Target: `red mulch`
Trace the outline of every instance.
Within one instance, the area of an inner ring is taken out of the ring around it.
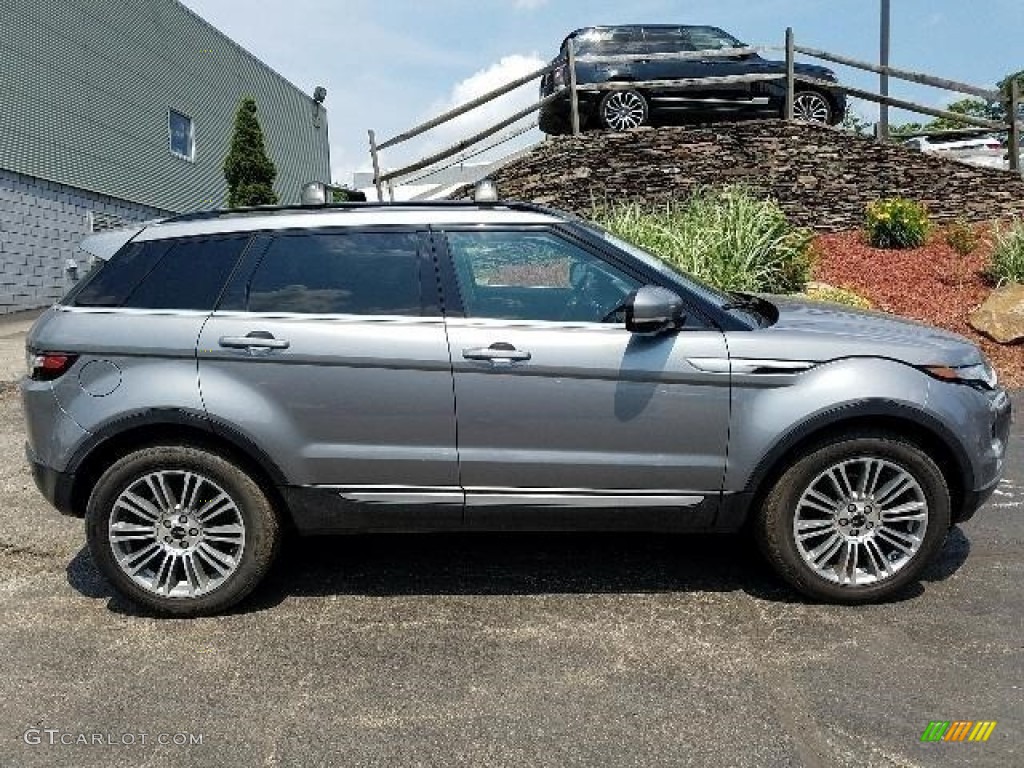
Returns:
[[[972,254],[962,258],[946,243],[943,229],[937,228],[924,247],[904,250],[882,250],[867,246],[860,231],[821,235],[815,240],[818,256],[814,279],[853,291],[870,300],[876,309],[909,317],[960,333],[980,345],[998,370],[1001,379],[1007,386],[1024,387],[1024,344],[1001,345],[974,330],[967,323],[967,315],[985,300],[993,287],[982,274],[992,247],[987,238],[988,227],[978,227],[983,240]]]

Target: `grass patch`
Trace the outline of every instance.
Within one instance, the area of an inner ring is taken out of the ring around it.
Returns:
[[[758,198],[742,187],[700,190],[687,199],[652,207],[634,203],[619,203],[596,207],[590,217],[614,234],[647,250],[676,268],[720,289],[750,292],[787,293],[802,291],[810,276],[812,234],[810,230],[792,226],[775,201]]]
[[[993,249],[989,264],[987,268],[987,275],[998,285],[1009,283],[1024,283],[1024,220],[1017,219],[1007,228],[996,226],[992,233]]]

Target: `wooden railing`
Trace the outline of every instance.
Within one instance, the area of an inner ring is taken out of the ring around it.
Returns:
[[[575,39],[568,38],[566,61],[557,60],[384,141],[377,142],[374,130],[368,131],[374,183],[379,201],[383,199],[386,184],[390,200],[394,200],[393,183],[457,155],[531,115],[568,92],[571,128],[575,136],[581,133],[579,96],[580,90],[597,91],[634,89],[691,90],[718,84],[751,83],[784,80],[786,93],[783,114],[786,119],[794,120],[794,101],[798,86],[806,85],[841,91],[853,97],[912,112],[955,121],[974,128],[1008,132],[1009,168],[1019,172],[1021,121],[1013,118],[1019,114],[1021,96],[1018,81],[1011,81],[1008,93],[890,66],[881,66],[795,43],[793,29],[786,30],[784,47],[752,46],[705,51],[597,56],[590,54],[577,56]],[[380,152],[408,141],[555,71],[565,65],[570,81],[549,95],[461,141],[401,167],[381,172]],[[795,73],[795,59],[797,54],[914,83],[966,94],[991,102],[1005,102],[1007,119],[1000,121],[973,116],[889,96],[840,83]],[[576,63],[618,63],[663,60],[675,61],[739,57],[768,51],[785,52],[784,72],[665,80],[603,82],[581,84],[577,82]]]

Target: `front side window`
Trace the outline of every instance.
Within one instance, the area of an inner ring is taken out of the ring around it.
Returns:
[[[743,44],[717,27],[698,26],[696,27],[687,27],[683,29],[684,36],[688,38],[691,48],[698,51],[715,50],[743,47]]]
[[[422,315],[422,307],[418,234],[410,232],[354,232],[350,233],[303,233],[277,236],[269,245],[248,286],[246,308],[252,312],[281,313],[380,315]]]
[[[612,55],[645,54],[647,50],[641,29],[636,27],[619,27],[617,28],[598,28],[586,30],[575,37],[576,55]]]
[[[465,311],[468,317],[564,322],[623,322],[621,306],[630,293],[640,287],[640,282],[579,246],[550,232],[540,231],[492,231],[450,231],[447,237]]]
[[[184,114],[169,109],[169,134],[170,150],[172,154],[190,160],[194,160],[195,154],[194,132],[192,119]]]

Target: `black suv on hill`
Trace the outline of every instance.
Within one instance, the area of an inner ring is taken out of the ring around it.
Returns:
[[[656,25],[592,26],[572,32],[563,43],[555,62],[560,65],[541,82],[542,99],[569,84],[568,59],[569,40],[575,45],[577,83],[582,86],[579,93],[581,126],[622,130],[679,117],[704,118],[781,115],[785,106],[785,80],[712,84],[684,89],[674,86],[613,90],[587,89],[586,85],[614,82],[664,81],[737,75],[785,73],[785,63],[763,59],[756,52],[723,57],[678,59],[662,58],[657,54],[708,51],[746,47],[721,29],[710,26]],[[795,69],[798,84],[793,107],[797,118],[833,125],[841,121],[847,104],[842,90],[801,83],[800,77],[835,81],[834,73],[823,67],[797,63]],[[549,134],[562,134],[571,131],[569,93],[542,107],[539,120],[541,130]],[[602,63],[591,59],[604,56],[630,56],[629,60]]]

